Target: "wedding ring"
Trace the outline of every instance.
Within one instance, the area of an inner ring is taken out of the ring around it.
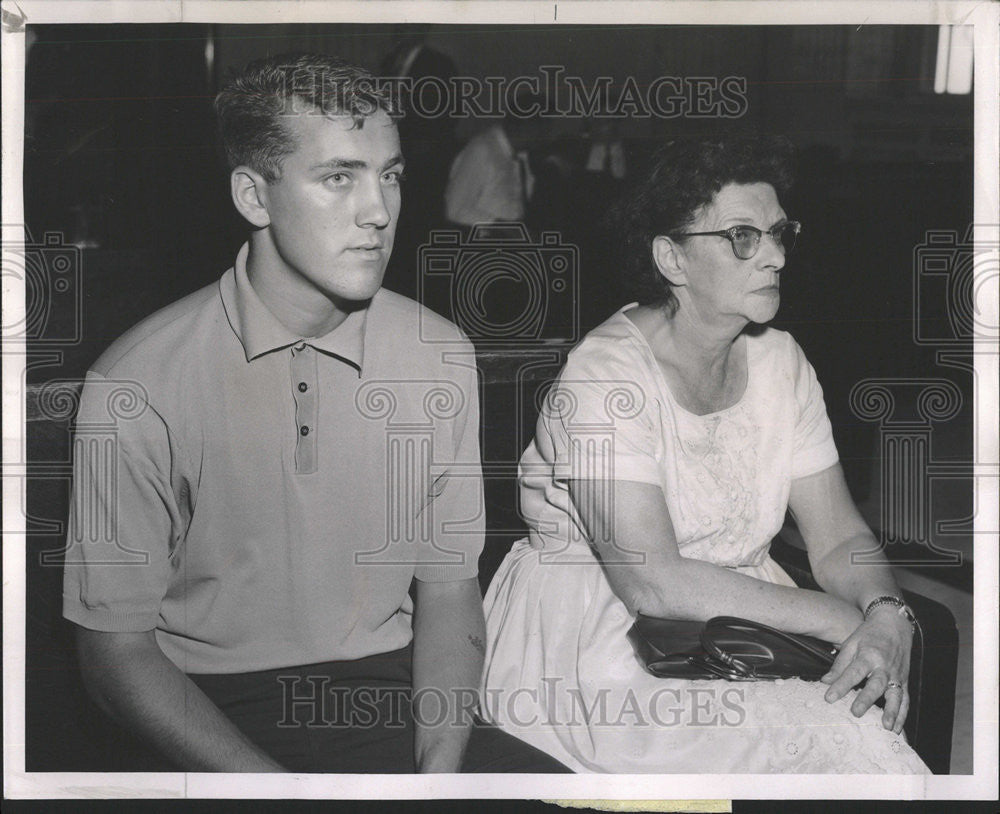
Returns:
[[[900,682],[891,680],[886,684],[885,694],[892,690],[902,691],[903,686]]]

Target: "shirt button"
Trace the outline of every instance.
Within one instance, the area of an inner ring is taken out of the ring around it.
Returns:
[[[299,382],[298,384],[298,388],[299,392],[306,392],[308,389],[308,384],[305,382]]]
[[[310,430],[309,426],[304,425],[300,427],[300,433],[302,436],[306,436],[309,434]]]

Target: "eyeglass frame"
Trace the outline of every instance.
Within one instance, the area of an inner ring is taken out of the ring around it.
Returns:
[[[759,252],[761,239],[764,234],[768,234],[778,247],[786,254],[794,249],[795,241],[791,248],[786,250],[781,242],[775,235],[775,230],[783,230],[790,226],[794,226],[794,233],[796,240],[801,231],[802,225],[800,221],[787,220],[767,230],[763,230],[748,224],[738,224],[723,230],[693,233],[671,233],[669,237],[715,236],[727,238],[730,242],[733,253],[738,259],[745,260],[751,259]],[[756,233],[757,237],[755,248],[749,256],[741,258],[736,249],[736,240],[732,233],[739,229],[746,229]]]

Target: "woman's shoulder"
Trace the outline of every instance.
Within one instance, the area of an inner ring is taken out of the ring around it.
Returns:
[[[753,381],[757,382],[756,392],[769,400],[784,397],[801,397],[803,386],[815,381],[817,375],[802,348],[789,332],[773,328],[766,328],[752,334],[747,334],[749,364]]]
[[[637,331],[626,314],[629,306],[625,306],[589,332],[568,355],[567,365],[592,367],[606,365],[616,368],[634,366],[641,361],[643,356]]]
[[[747,346],[751,356],[759,362],[763,360],[768,360],[781,365],[796,367],[805,360],[805,354],[790,332],[767,326],[756,326],[756,329],[747,331],[746,336]]]

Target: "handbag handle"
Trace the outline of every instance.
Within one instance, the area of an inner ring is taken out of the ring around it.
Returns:
[[[755,621],[729,616],[718,616],[707,621],[700,637],[702,646],[709,656],[723,663],[733,673],[746,680],[753,680],[762,676],[754,665],[726,651],[717,640],[719,633],[740,634],[745,638],[757,635],[758,641],[753,642],[770,655],[772,664],[778,661],[769,643],[759,640],[762,633],[769,636],[793,652],[797,651],[813,661],[813,669],[817,672],[820,668],[827,669],[832,664],[838,651],[836,646],[821,639],[801,634],[791,634]]]

